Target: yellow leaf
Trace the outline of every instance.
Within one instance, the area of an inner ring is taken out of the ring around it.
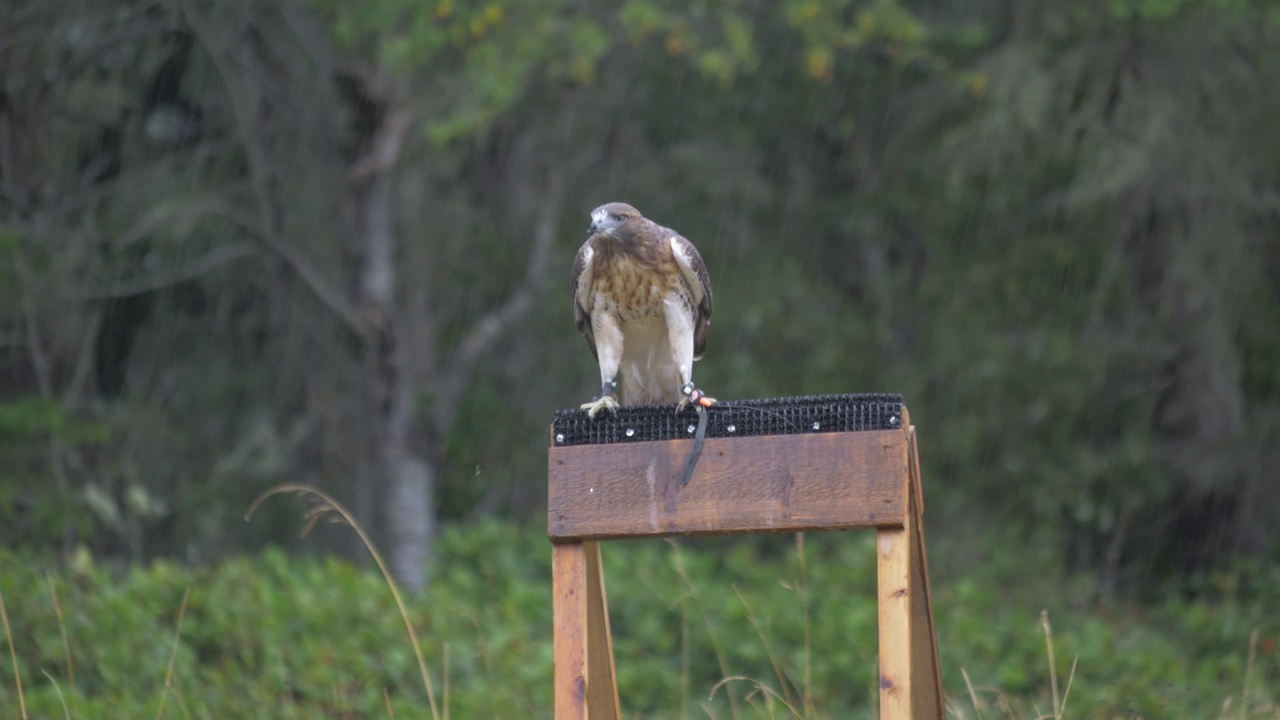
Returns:
[[[503,15],[503,9],[496,3],[491,3],[485,7],[484,16],[487,22],[495,25],[502,21]]]
[[[668,53],[672,55],[679,55],[688,49],[687,32],[687,27],[682,23],[677,23],[667,38],[665,44]]]
[[[857,21],[857,27],[860,33],[864,35],[869,35],[875,31],[876,27],[876,20],[869,12],[863,11],[858,14]]]
[[[980,99],[986,96],[988,86],[988,79],[985,74],[979,73],[974,75],[971,81],[971,93],[975,99]]]
[[[73,572],[81,576],[89,574],[94,569],[94,560],[91,551],[83,544],[77,544],[68,563]]]
[[[594,81],[595,73],[595,64],[590,59],[581,55],[577,55],[570,61],[570,74],[575,80],[584,85],[589,85]]]
[[[453,12],[453,4],[452,0],[440,0],[437,4],[435,11],[436,17],[442,19],[446,18]]]
[[[830,49],[825,47],[816,47],[809,50],[807,59],[809,72],[812,77],[825,81],[831,79],[832,75],[831,58]]]

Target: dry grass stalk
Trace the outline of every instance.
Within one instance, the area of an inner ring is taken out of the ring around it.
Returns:
[[[164,686],[155,716],[157,720],[162,716],[168,695],[172,688],[173,673],[182,627],[189,598],[190,589],[188,586],[185,590],[177,619],[174,637],[171,650],[171,654],[166,673]]]
[[[2,620],[11,657],[15,678],[17,692],[19,703],[20,717],[24,720],[28,718],[26,711],[20,672],[16,656],[16,650],[14,645],[12,632],[10,626],[2,594],[0,594],[0,620]]]
[[[53,606],[58,623],[70,687],[69,692],[71,696],[71,707],[73,713],[76,700],[76,687],[73,658],[70,648],[63,614],[60,606],[60,602],[50,572],[46,571],[46,580],[48,585]]]
[[[680,548],[674,540],[669,539],[668,542],[673,550],[673,560],[675,569],[684,587],[684,596],[692,599],[702,618],[713,646],[722,676],[728,678],[730,674],[728,662],[721,643],[709,616],[699,597],[693,587],[692,582],[684,565]],[[729,692],[728,696],[732,715],[735,719],[740,717],[739,703],[736,694]]]
[[[246,513],[247,520],[266,499],[284,493],[313,497],[320,501],[306,513],[307,520],[303,533],[309,531],[320,518],[330,513],[336,514],[339,521],[351,527],[373,558],[392,594],[406,628],[421,673],[433,720],[440,720],[440,714],[438,709],[430,676],[403,597],[384,560],[362,527],[345,507],[323,491],[306,485],[288,483],[275,486],[265,491],[251,503]]]

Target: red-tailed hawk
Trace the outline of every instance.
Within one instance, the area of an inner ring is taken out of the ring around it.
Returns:
[[[678,402],[681,410],[691,401],[707,407],[715,402],[692,384],[692,363],[703,356],[712,309],[712,291],[706,266],[696,248],[684,237],[643,217],[635,208],[624,203],[610,203],[593,210],[589,237],[576,255],[572,273],[575,321],[599,362],[602,389],[600,397],[581,406],[593,418],[602,408],[616,411],[619,404],[615,392],[620,384],[623,405]]]

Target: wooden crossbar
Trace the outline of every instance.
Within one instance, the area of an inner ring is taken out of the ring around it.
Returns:
[[[549,535],[554,541],[649,537],[682,534],[719,534],[829,530],[902,525],[906,512],[907,438],[901,430],[869,432],[707,439],[689,485],[680,488],[678,481],[692,442],[685,440],[550,448]]]
[[[941,680],[929,587],[922,521],[923,501],[915,436],[904,407],[902,430],[892,430],[708,439],[689,485],[679,486],[679,476],[693,442],[684,440],[550,447],[548,532],[553,544],[553,582],[555,717],[559,720],[619,720],[621,716],[598,540],[690,534],[732,534],[875,528],[877,533],[880,687],[880,718],[887,720],[943,718]]]

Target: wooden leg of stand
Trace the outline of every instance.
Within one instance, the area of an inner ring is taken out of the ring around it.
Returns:
[[[911,581],[909,530],[905,528],[889,528],[877,530],[878,576],[878,591],[880,720],[911,720],[911,637],[910,589]]]
[[[927,686],[924,701],[927,707],[932,708],[932,717],[945,718],[939,651],[928,569],[927,548],[924,536],[923,517],[924,509],[921,474],[915,428],[910,426],[910,448],[911,452],[909,470],[912,481],[912,492],[910,514],[914,540],[913,546],[915,581],[920,590],[912,595],[913,632],[913,661],[919,677]]]
[[[929,602],[918,503],[912,499],[905,526],[877,530],[879,616],[880,704],[880,720],[923,720],[943,717],[935,641]]]
[[[553,628],[554,716],[556,720],[586,720],[586,665],[587,661],[586,632],[587,599],[586,586],[586,559],[583,543],[553,544]]]
[[[620,705],[617,688],[606,592],[602,568],[600,545],[597,541],[584,543],[587,567],[587,615],[588,675],[587,690],[588,715],[593,720],[621,720]]]
[[[553,544],[553,615],[554,711],[556,720],[616,720],[620,717],[608,623],[607,606],[600,563],[599,544],[595,542]]]

